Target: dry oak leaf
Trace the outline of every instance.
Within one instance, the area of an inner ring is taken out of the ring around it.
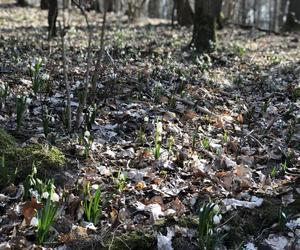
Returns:
[[[144,181],[140,181],[136,183],[135,188],[135,189],[139,191],[143,190],[146,186],[145,182]]]
[[[167,204],[167,208],[168,208],[172,209],[176,211],[176,215],[179,216],[183,215],[186,211],[186,207],[185,206],[177,196],[174,200]]]
[[[237,121],[241,124],[245,123],[244,122],[244,118],[242,114],[239,114],[236,118]]]
[[[195,112],[191,110],[189,110],[185,112],[182,118],[186,121],[189,121],[194,119],[198,117],[198,114]]]
[[[37,209],[41,209],[43,206],[43,204],[37,202],[36,198],[32,197],[30,201],[25,202],[22,208],[22,213],[25,219],[26,225],[29,226],[32,218],[33,218],[35,214]]]

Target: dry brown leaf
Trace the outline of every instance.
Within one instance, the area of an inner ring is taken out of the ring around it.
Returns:
[[[245,123],[244,122],[244,118],[242,114],[239,114],[236,118],[237,121],[241,124]]]
[[[135,189],[139,191],[144,189],[146,186],[145,182],[144,181],[140,181],[136,183],[135,188]]]
[[[153,179],[153,183],[157,185],[160,185],[161,184],[163,180],[161,178],[157,177]]]
[[[110,215],[113,225],[115,223],[118,218],[118,211],[114,208],[113,207],[110,213]]]
[[[163,103],[168,103],[169,99],[169,98],[165,96],[161,96],[163,97],[160,97],[160,102]]]
[[[153,197],[149,200],[147,200],[143,203],[146,205],[155,204],[159,204],[162,208],[164,205],[163,200],[161,196],[155,196]]]
[[[182,118],[184,119],[182,120],[189,121],[190,121],[198,117],[198,114],[195,112],[191,110],[189,110],[185,112]]]
[[[75,217],[77,213],[77,211],[80,206],[80,201],[81,201],[79,197],[78,196],[74,196],[74,194],[70,194],[69,197],[68,204],[67,208],[69,213],[72,217],[72,218],[76,218]]]
[[[166,205],[168,209],[174,209],[176,211],[176,215],[179,216],[183,215],[186,211],[186,207],[185,206],[180,200],[177,196],[174,200]]]
[[[32,197],[30,201],[25,202],[22,209],[22,213],[25,219],[26,224],[27,226],[30,225],[31,220],[34,216],[36,212],[37,209],[41,209],[43,206],[43,204],[37,202],[36,198]]]
[[[223,121],[222,117],[217,117],[219,118],[213,119],[213,125],[217,128],[223,129],[225,126],[224,119]]]

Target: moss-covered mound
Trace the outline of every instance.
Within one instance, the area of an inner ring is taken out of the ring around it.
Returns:
[[[128,248],[128,246],[133,250],[141,250],[139,249],[148,250],[152,250],[156,248],[156,238],[151,234],[141,231],[131,231],[133,232],[128,232],[118,236],[114,237],[114,238],[107,241],[107,246],[110,246],[110,249],[115,250],[120,250]]]
[[[9,151],[14,150],[16,150],[15,149],[17,145],[13,137],[5,132],[4,130],[0,129],[0,154],[2,155]]]
[[[5,161],[5,170],[0,171],[0,180],[1,178],[0,188],[6,185],[8,181],[14,181],[16,183],[22,182],[31,172],[33,163],[36,166],[39,177],[49,179],[52,175],[52,174],[60,170],[65,166],[66,162],[65,156],[59,149],[55,147],[51,147],[47,145],[38,144],[28,145],[24,147],[18,147],[18,146],[13,137],[8,134],[3,130],[0,130],[0,156],[3,156]]]

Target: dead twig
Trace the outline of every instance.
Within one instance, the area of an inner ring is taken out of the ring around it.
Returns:
[[[67,102],[67,122],[68,130],[69,134],[71,132],[72,124],[71,102],[71,97],[70,88],[68,80],[68,76],[67,71],[68,71],[67,66],[66,54],[65,41],[65,19],[63,14],[63,29],[61,26],[60,21],[59,23],[61,40],[62,52],[63,70],[63,77],[66,90]],[[63,8],[63,12],[65,11]]]

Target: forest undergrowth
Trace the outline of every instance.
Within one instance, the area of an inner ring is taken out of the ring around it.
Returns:
[[[71,95],[72,133],[68,132],[65,88],[60,36],[47,42],[47,13],[36,8],[17,8],[8,1],[0,7],[0,144],[1,171],[0,191],[0,249],[28,249],[42,245],[47,248],[68,249],[185,249],[280,249],[300,249],[300,122],[300,66],[299,33],[276,35],[251,29],[243,30],[234,26],[218,31],[218,46],[216,52],[200,55],[189,47],[193,28],[172,27],[168,21],[145,19],[129,24],[124,17],[109,13],[104,41],[105,49],[98,78],[95,102],[84,110],[84,119],[80,128],[75,130],[76,113],[82,97],[87,68],[88,32],[83,16],[75,9],[66,16],[68,27],[65,34],[67,71]],[[90,72],[94,70],[100,45],[101,15],[93,12],[88,12],[93,33]]]

